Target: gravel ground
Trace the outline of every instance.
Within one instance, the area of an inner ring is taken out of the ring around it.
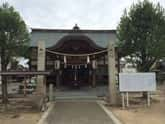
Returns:
[[[50,124],[114,124],[111,119],[103,110],[96,102],[57,102],[56,104],[55,102],[55,107],[53,109],[50,113],[50,114],[47,119],[47,122]]]
[[[119,119],[124,123],[122,124],[165,124],[165,84],[158,86],[158,88],[156,94],[152,96],[152,100],[151,105],[150,107],[146,107],[145,102],[141,100],[136,102],[130,104],[132,105],[127,109],[123,110],[121,108],[117,107],[113,107],[109,108],[117,117]]]
[[[0,101],[0,124],[38,124],[36,123],[40,120],[42,113],[38,111],[34,106],[33,108],[33,103],[27,98],[11,98],[13,99],[9,99],[9,105],[8,103],[7,108],[6,110],[4,106]]]

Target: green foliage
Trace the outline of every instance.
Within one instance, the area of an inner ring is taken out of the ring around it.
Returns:
[[[28,31],[26,27],[26,25],[22,18],[20,16],[18,12],[12,7],[7,4],[9,3],[6,3],[0,6],[0,53],[3,60],[2,60],[5,65],[7,65],[14,55],[15,56],[25,56],[25,53],[28,47],[29,41],[29,35]]]
[[[165,13],[164,9],[160,6],[160,4],[155,5],[146,0],[142,1],[144,2],[138,2],[137,4],[133,4],[131,7],[129,13],[125,10],[120,22],[117,28],[117,36],[119,40],[118,45],[121,49],[120,53],[121,57],[124,56],[128,56],[128,55],[135,59],[134,60],[134,61],[137,65],[138,70],[141,71],[149,71],[150,68],[155,61],[165,56]]]
[[[13,57],[24,56],[28,48],[29,38],[29,34],[27,28],[26,30],[26,25],[20,16],[19,13],[14,10],[15,9],[6,3],[1,6],[0,7],[0,53],[1,59],[2,71],[6,71],[8,63],[11,62]],[[8,100],[7,89],[7,78],[3,76],[2,77],[2,102],[6,104],[7,104]]]

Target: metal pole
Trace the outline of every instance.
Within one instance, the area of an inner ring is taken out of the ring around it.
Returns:
[[[149,108],[150,105],[150,92],[147,92],[147,104]]]
[[[129,95],[127,91],[126,93],[126,102],[128,108],[129,106]]]
[[[125,96],[123,92],[122,95],[122,108],[125,109]]]

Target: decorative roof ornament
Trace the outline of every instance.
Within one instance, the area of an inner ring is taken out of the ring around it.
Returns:
[[[73,30],[80,30],[79,26],[76,24],[75,25],[73,28]]]

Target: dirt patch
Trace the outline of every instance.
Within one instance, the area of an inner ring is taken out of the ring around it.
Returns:
[[[132,100],[130,108],[128,108],[124,110],[121,109],[121,107],[112,107],[110,108],[117,117],[125,124],[164,124],[165,122],[165,85],[160,85],[162,86],[159,86],[157,91],[156,94],[152,95],[152,102],[151,107],[147,107],[144,100],[140,100],[137,102],[134,101],[136,100]],[[143,102],[138,102],[141,101]]]
[[[7,106],[7,110],[4,105],[0,103],[0,124],[20,124],[18,123],[25,124],[36,124],[39,120],[41,118],[41,114],[43,114],[37,110],[34,106],[32,102],[28,99],[24,98],[12,98],[14,99],[9,99],[9,104]]]
[[[40,114],[38,113],[32,113],[28,112],[30,113],[22,113],[10,114],[6,114],[0,113],[0,124],[21,124],[19,123],[24,124],[36,124],[40,118]]]

